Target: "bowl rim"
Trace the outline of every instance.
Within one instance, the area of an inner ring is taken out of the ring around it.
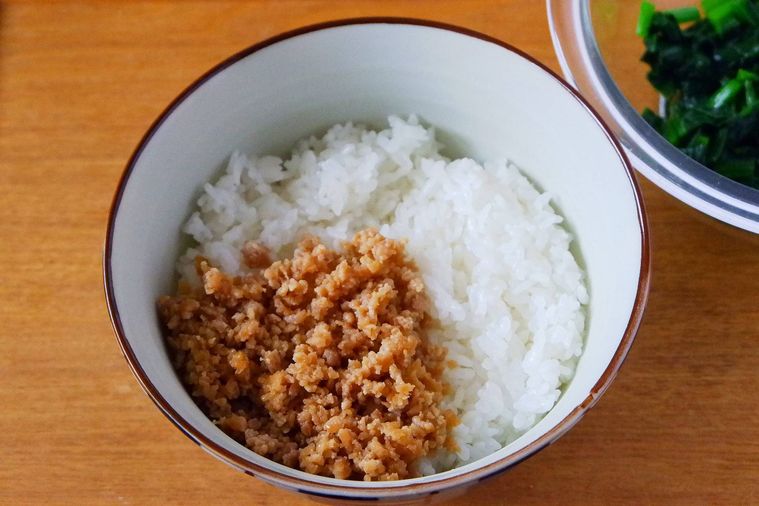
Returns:
[[[130,369],[147,395],[165,416],[191,440],[224,462],[248,474],[285,487],[323,497],[345,499],[370,499],[384,497],[401,497],[423,493],[431,494],[483,480],[506,470],[536,453],[566,433],[598,400],[609,387],[625,359],[641,323],[649,291],[651,274],[651,260],[649,228],[643,198],[632,167],[621,145],[603,119],[581,95],[556,73],[530,55],[508,43],[478,31],[442,22],[417,18],[380,16],[341,19],[312,24],[286,31],[265,39],[235,53],[215,65],[196,79],[168,104],[152,123],[133,151],[118,182],[109,212],[103,254],[103,277],[106,305],[116,339]],[[213,77],[239,61],[267,47],[297,36],[328,29],[350,26],[385,24],[430,28],[446,31],[494,44],[521,57],[539,68],[567,91],[593,118],[615,150],[627,175],[635,202],[641,237],[641,259],[636,294],[622,338],[609,363],[585,399],[553,427],[524,447],[489,464],[460,474],[442,479],[404,484],[405,480],[386,482],[381,486],[366,488],[351,485],[361,483],[335,479],[333,483],[320,483],[297,477],[288,476],[235,455],[217,444],[179,415],[162,395],[140,365],[123,329],[115,296],[112,262],[116,220],[125,188],[141,154],[163,123],[182,102]]]

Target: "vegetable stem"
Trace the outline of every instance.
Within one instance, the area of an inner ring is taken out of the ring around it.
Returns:
[[[758,103],[755,88],[752,80],[744,81],[745,95],[745,103],[744,108],[740,111],[741,116],[747,116],[751,114],[757,110]]]
[[[663,11],[665,14],[669,14],[673,16],[678,23],[685,23],[693,21],[696,21],[700,19],[700,13],[697,7],[683,7],[681,8],[676,8]]]
[[[746,0],[724,0],[726,1],[709,3],[709,7],[705,6],[706,17],[712,24],[718,33],[724,33],[731,27],[739,24],[740,21],[746,21],[748,16]]]
[[[636,30],[636,34],[642,37],[646,37],[648,35],[655,10],[655,5],[648,0],[643,0],[641,6],[640,13]]]
[[[743,82],[737,78],[734,78],[725,83],[709,100],[709,106],[713,109],[719,109],[732,100],[743,88]]]
[[[736,79],[742,82],[759,80],[759,75],[755,73],[742,68],[737,71]]]
[[[715,8],[719,6],[727,1],[732,1],[730,0],[702,0],[701,3],[702,9],[707,13],[711,11]]]
[[[671,144],[677,144],[681,139],[687,135],[688,129],[683,120],[682,116],[675,116],[667,119],[664,124],[663,128],[665,137]]]

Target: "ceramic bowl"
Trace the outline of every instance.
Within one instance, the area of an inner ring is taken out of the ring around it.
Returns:
[[[596,401],[613,380],[632,342],[642,316],[649,282],[649,243],[644,210],[632,170],[616,140],[600,118],[563,80],[527,55],[505,43],[465,29],[421,21],[382,18],[342,21],[304,28],[269,39],[232,56],[202,76],[169,105],[140,141],[119,183],[109,218],[104,256],[104,272],[108,306],[118,341],[136,378],[161,411],[194,442],[233,468],[279,486],[323,498],[398,501],[412,500],[470,485],[511,467],[563,435]],[[183,388],[168,359],[156,310],[156,298],[175,289],[174,263],[184,245],[180,229],[194,205],[203,184],[218,174],[233,149],[254,153],[284,153],[298,139],[342,121],[380,122],[390,114],[415,113],[438,129],[450,155],[465,155],[481,160],[507,157],[516,162],[539,187],[551,192],[575,239],[587,273],[591,299],[585,348],[574,377],[553,409],[529,431],[501,450],[472,464],[433,476],[390,482],[358,482],[314,476],[264,459],[228,437],[203,414]]]
[[[735,182],[711,170],[684,154],[660,135],[639,114],[646,107],[659,111],[660,97],[646,78],[649,67],[640,61],[645,46],[635,32],[641,2],[629,0],[546,0],[553,41],[564,75],[570,83],[578,89],[598,111],[624,146],[636,169],[655,184],[681,201],[711,217],[744,230],[759,234],[759,190]],[[656,8],[663,9],[697,5],[696,0],[656,0]]]

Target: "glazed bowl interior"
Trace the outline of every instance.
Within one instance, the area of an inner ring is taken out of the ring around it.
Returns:
[[[656,111],[660,109],[660,96],[647,80],[648,66],[639,60],[645,51],[643,41],[635,33],[641,2],[637,0],[547,0],[549,21],[553,40],[564,74],[568,81],[582,93],[605,120],[623,144],[636,169],[661,188],[685,203],[716,219],[748,231],[759,233],[759,190],[735,182],[713,171],[684,154],[644,121],[639,113],[646,107]],[[698,5],[698,0],[654,0],[657,9],[666,9]]]
[[[149,394],[170,418],[201,445],[229,463],[281,485],[312,491],[328,487],[365,490],[442,483],[454,477],[480,477],[511,465],[556,438],[571,426],[611,381],[629,346],[640,318],[648,280],[646,232],[637,190],[623,155],[593,113],[557,77],[512,49],[450,29],[395,22],[363,22],[319,28],[268,42],[240,54],[213,70],[183,94],[149,131],[131,161],[114,202],[105,253],[106,284],[112,318],[127,359]],[[186,244],[180,231],[205,183],[217,175],[234,149],[256,154],[285,153],[300,137],[322,132],[330,125],[349,120],[381,125],[388,114],[411,114],[437,127],[449,155],[484,159],[508,158],[516,162],[533,182],[554,195],[554,201],[576,238],[575,247],[587,272],[591,299],[585,348],[575,376],[554,408],[535,426],[505,448],[471,465],[429,477],[386,483],[354,482],[314,476],[271,462],[233,441],[207,419],[184,390],[169,362],[154,304],[158,296],[175,290],[175,261]]]

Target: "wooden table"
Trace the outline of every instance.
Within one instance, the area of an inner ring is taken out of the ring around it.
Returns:
[[[112,193],[128,156],[152,120],[177,93],[209,67],[231,53],[281,31],[324,20],[367,15],[394,15],[426,17],[462,25],[510,41],[557,70],[542,0],[501,0],[343,1],[291,0],[240,2],[3,2],[0,7],[0,450],[0,504],[304,504],[309,502],[238,473],[208,456],[171,426],[141,391],[119,351],[107,317],[102,290],[101,255],[105,224]],[[672,199],[647,181],[642,181],[650,218],[654,247],[653,285],[646,317],[626,364],[610,390],[581,423],[558,442],[510,472],[475,488],[466,503],[528,504],[740,504],[759,503],[759,242],[753,237],[716,224]]]

